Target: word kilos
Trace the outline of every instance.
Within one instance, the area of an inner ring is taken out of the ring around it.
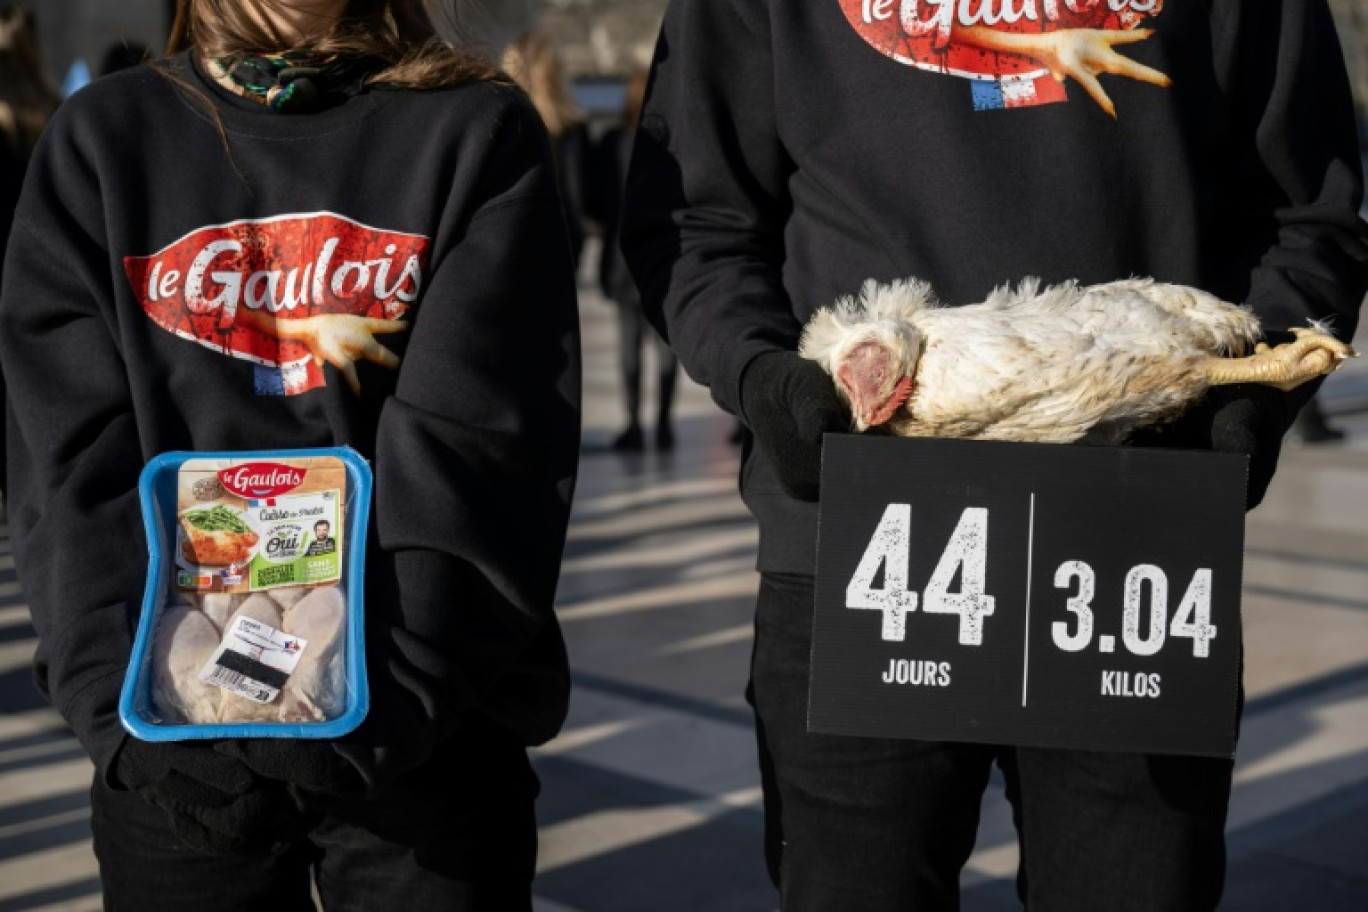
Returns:
[[[1102,671],[1101,676],[1101,696],[1141,697],[1156,698],[1160,695],[1161,676],[1157,673],[1135,673],[1123,671]]]
[[[945,661],[939,662],[924,660],[891,659],[888,670],[883,673],[882,681],[887,684],[907,684],[919,686],[929,686],[946,687],[951,683],[951,664]]]

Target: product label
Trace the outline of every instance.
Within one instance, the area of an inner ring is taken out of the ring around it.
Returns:
[[[250,617],[240,616],[226,631],[220,646],[200,674],[200,679],[260,703],[270,703],[276,698],[296,666],[307,644],[306,640],[282,632]]]
[[[321,457],[274,462],[207,459],[188,460],[179,473],[175,560],[177,588],[188,591],[250,592],[278,587],[336,583],[343,571],[346,468],[338,458]]]
[[[335,580],[341,576],[341,562],[336,535],[340,525],[337,513],[338,491],[324,491],[319,493],[249,501],[248,523],[259,536],[259,544],[250,564],[250,583],[253,590],[282,586],[293,586]]]

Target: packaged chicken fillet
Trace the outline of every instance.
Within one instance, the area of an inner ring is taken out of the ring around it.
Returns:
[[[133,656],[121,695],[120,714],[125,728],[139,738],[152,741],[225,737],[335,737],[358,726],[367,710],[362,602],[364,557],[371,485],[370,467],[350,448],[229,453],[166,453],[152,460],[141,474],[140,493],[149,547],[149,569]]]

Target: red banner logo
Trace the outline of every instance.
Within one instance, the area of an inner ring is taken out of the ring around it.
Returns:
[[[422,288],[430,243],[426,236],[375,229],[339,215],[324,212],[245,220],[197,229],[150,256],[124,258],[125,271],[141,307],[156,324],[182,338],[275,371],[280,389],[267,390],[292,395],[324,384],[321,366],[325,360],[345,370],[353,360],[319,341],[321,334],[395,332],[405,327],[397,322],[418,298]],[[353,321],[342,328],[328,318],[335,315]]]
[[[897,61],[921,69],[971,80],[976,108],[1017,107],[1066,100],[1065,83],[1070,77],[1089,84],[1100,73],[1120,74],[1163,85],[1162,74],[1140,75],[1141,67],[1128,68],[1129,60],[1117,60],[1116,46],[1143,40],[1150,32],[1143,30],[1122,37],[1162,11],[1164,0],[839,0],[846,19],[869,45]],[[1094,94],[1094,99],[1111,113],[1109,104]]]
[[[227,490],[243,498],[265,498],[283,495],[299,486],[304,480],[304,471],[284,464],[260,462],[250,462],[217,472],[219,480]]]

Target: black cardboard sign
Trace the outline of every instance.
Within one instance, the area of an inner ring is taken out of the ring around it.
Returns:
[[[830,435],[825,438],[808,730],[832,734],[1230,757],[1234,751],[1241,636],[1240,607],[1247,458],[1225,454],[1132,448]]]

